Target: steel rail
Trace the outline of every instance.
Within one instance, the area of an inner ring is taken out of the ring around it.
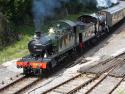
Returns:
[[[41,93],[44,94],[45,94],[61,86],[67,83],[67,82],[71,82],[70,81],[75,79],[81,76],[83,74],[79,74],[75,76],[59,84],[55,86],[50,89],[49,89],[45,91]]]
[[[20,81],[24,79],[25,77],[26,76],[21,76],[21,77],[13,81],[6,85],[1,88],[0,87],[0,92],[6,89],[7,88],[8,88],[14,84],[15,84]]]
[[[96,87],[109,75],[117,66],[120,66],[118,65],[123,63],[123,61],[121,61],[121,62],[115,65],[116,66],[112,66],[112,68],[105,74],[104,72],[105,75],[100,81],[95,84],[92,88],[88,90],[85,94],[88,94]]]
[[[109,75],[110,72],[112,72],[119,64],[118,64],[114,67],[113,65],[112,68],[110,68],[110,70],[109,69],[105,71],[105,73],[102,74],[104,76],[90,89],[85,94],[89,94],[96,87]],[[65,94],[73,94],[86,85],[83,84],[70,91],[68,93]],[[97,80],[95,79],[92,81]],[[101,76],[99,76],[97,79]],[[109,70],[109,71],[108,70]],[[107,71],[108,71],[108,72]],[[107,73],[106,72],[107,72]],[[100,74],[101,75],[101,74]]]
[[[114,85],[114,88],[107,94],[112,94],[116,88],[120,85],[125,78],[125,75],[118,83],[115,87]]]
[[[24,77],[18,80],[13,83],[10,84],[6,87],[0,91],[0,93],[4,94],[8,94],[8,91],[10,93],[11,92],[13,94],[18,94],[23,91],[27,89],[31,86],[36,83],[40,80],[42,79],[36,78],[28,78]],[[21,86],[21,87],[20,88],[20,86]]]
[[[74,89],[65,94],[72,94],[81,88],[92,82],[92,81],[96,80],[97,78],[99,78],[99,75],[104,74],[104,77],[98,83],[96,83],[96,85],[95,85],[91,88],[92,89],[86,92],[86,94],[88,94],[89,92],[92,91],[96,86],[99,85],[100,82],[102,82],[109,75],[110,72],[112,72],[118,65],[123,63],[123,61],[125,59],[122,60],[117,64],[116,62],[115,65],[112,66],[113,66],[108,68],[106,71],[104,71],[101,74],[98,74],[98,76],[95,77],[92,79],[89,80],[90,80],[84,83]],[[80,75],[85,74],[85,73],[80,74],[58,85],[54,86],[54,87],[48,90],[47,90],[41,94],[46,94],[54,90],[54,89],[58,88],[58,87],[63,86],[65,84],[69,82],[80,76]],[[112,58],[105,61],[109,62],[111,60],[113,59],[119,60],[119,57],[123,57],[125,55],[123,53],[115,57]],[[100,64],[94,65],[96,66]],[[120,58],[121,59],[121,58]],[[115,61],[114,62],[115,62]],[[106,62],[105,63],[106,63]],[[108,71],[108,72],[107,71]],[[106,73],[107,72],[107,73]]]
[[[36,80],[22,88],[14,92],[16,93],[13,94],[19,94],[27,89],[35,84],[42,79],[36,79]]]

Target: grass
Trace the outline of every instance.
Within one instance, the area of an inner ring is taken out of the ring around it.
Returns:
[[[30,25],[26,25],[22,26],[16,27],[16,32],[18,32],[22,37],[20,41],[18,41],[15,43],[8,46],[2,50],[0,50],[0,64],[1,64],[7,61],[23,57],[29,54],[28,48],[27,44],[28,46],[28,43],[32,38],[34,34],[35,30],[33,25],[28,26]],[[41,32],[46,32],[49,26],[50,25],[46,26],[48,25],[43,25],[42,28],[43,31]]]
[[[21,27],[17,27],[16,30],[16,31],[21,33],[22,37],[20,41],[18,41],[15,43],[7,47],[0,51],[0,63],[2,63],[6,61],[14,59],[19,58],[26,55],[27,54],[29,54],[27,47],[27,43],[29,42],[29,39],[30,41],[34,33],[34,29],[33,26],[19,26]]]

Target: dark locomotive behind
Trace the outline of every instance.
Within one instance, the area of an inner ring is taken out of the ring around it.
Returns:
[[[119,22],[125,18],[125,2],[121,1],[119,4],[111,8],[100,11],[98,13],[90,15],[83,15],[79,17],[76,21],[64,20],[60,21],[54,26],[50,28],[49,32],[45,34],[41,34],[40,32],[37,32],[33,39],[29,42],[28,47],[30,53],[31,54],[25,57],[24,57],[18,61],[17,62],[17,67],[19,68],[23,68],[24,70],[24,74],[33,74],[37,75],[42,74],[42,72],[47,70],[47,71],[51,72],[54,67],[56,66],[74,51],[78,50],[83,49],[85,48],[84,44],[87,40],[88,43],[91,39],[98,39],[106,34],[108,34],[109,33],[111,28]]]

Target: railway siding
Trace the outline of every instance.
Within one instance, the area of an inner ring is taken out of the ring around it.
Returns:
[[[91,94],[110,94],[110,93],[115,86],[122,80],[122,78],[118,78],[107,76],[100,84],[91,91]]]
[[[77,76],[70,79],[63,83],[60,83],[60,84],[56,86],[51,89],[41,93],[44,94],[50,94],[55,93],[53,94],[60,93],[67,94],[71,92],[73,90],[80,86],[80,87],[83,86],[87,85],[88,83],[96,79],[98,76],[93,74],[81,74]]]
[[[118,70],[120,74],[118,75],[122,74],[123,75],[125,70],[124,69],[125,66],[123,66],[125,63],[124,64],[125,58],[125,54],[120,54],[119,56],[115,57],[112,59],[108,61],[106,59],[106,62],[101,62],[98,64],[86,70],[80,71],[82,73],[90,73],[101,74],[107,70],[110,69],[115,66],[118,65],[115,70],[110,73],[110,74],[114,74],[112,73],[117,72],[118,74]]]
[[[8,87],[20,80],[21,80],[26,76],[18,74],[14,77],[12,77],[8,80],[10,81],[2,82],[1,81],[0,87],[0,91],[6,88],[7,87]]]
[[[5,88],[0,90],[0,94],[17,94],[26,88],[31,85],[35,82],[38,81],[38,78],[30,78],[24,77],[20,79],[15,81],[16,82],[12,83],[8,86],[4,87]]]
[[[121,54],[106,62],[102,62],[84,71],[80,74],[74,78],[74,77],[65,82],[60,84],[61,85],[55,86],[55,87],[48,90],[44,92],[40,92],[43,94],[112,94],[121,84],[125,78],[124,71],[124,67],[125,53],[124,53],[122,54]],[[121,74],[123,75],[119,77],[116,75],[112,76],[111,74],[115,72],[117,74],[121,75]],[[87,74],[91,75],[95,75],[94,76],[88,77]],[[119,69],[119,70],[116,69],[120,68]]]
[[[95,87],[95,85],[101,81],[104,77],[106,75],[101,75],[99,78],[93,81],[89,84],[84,87],[83,87],[75,93],[78,94],[85,94],[87,92],[89,92],[87,91]]]
[[[40,93],[45,94],[58,94],[62,93],[67,94],[75,94],[73,93],[80,94],[110,94],[116,90],[116,88],[120,88],[120,87],[125,79],[124,71],[125,63],[125,53],[118,55],[110,60],[107,60],[103,62],[97,63],[97,65],[92,66],[81,73],[77,72],[75,73],[69,72],[70,76],[69,79],[65,80],[63,78],[63,82],[58,84],[51,88],[47,88],[49,89]],[[31,85],[33,85],[34,82],[38,82],[40,80],[37,78],[31,78],[33,77],[25,78],[24,76],[24,78],[18,81],[16,81],[13,85],[13,83],[9,86],[4,88],[0,93],[1,94],[17,94],[23,91],[25,91],[25,89]],[[78,62],[82,62],[82,59],[81,61]],[[105,93],[102,93],[103,92]]]
[[[125,63],[121,65],[116,67],[116,69],[110,73],[111,76],[120,77],[124,77],[125,75]]]

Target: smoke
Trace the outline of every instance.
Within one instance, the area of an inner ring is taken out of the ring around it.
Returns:
[[[55,8],[59,8],[61,6],[61,2],[67,2],[70,0],[33,0],[33,5],[32,10],[34,18],[34,22],[36,30],[36,32],[40,32],[41,30],[41,26],[44,19],[44,17],[49,16],[55,15],[54,14],[54,12]]]
[[[106,8],[112,6],[112,4],[116,4],[120,1],[118,0],[97,0],[97,8],[104,7]]]
[[[111,3],[116,4],[120,1],[118,0],[111,0]]]
[[[63,1],[64,2],[66,3],[67,2],[74,2],[71,0],[33,0],[33,2],[32,7],[33,5],[32,9],[34,20],[33,20],[35,25],[36,31],[36,32],[40,32],[41,30],[41,26],[43,23],[44,17],[49,16],[53,16],[54,15],[54,11],[56,8],[60,8]],[[82,1],[84,0],[79,0],[77,1],[81,3],[82,2],[83,3],[85,1],[88,1],[84,3],[84,5],[88,5],[89,2],[94,2],[90,0],[86,0]]]

